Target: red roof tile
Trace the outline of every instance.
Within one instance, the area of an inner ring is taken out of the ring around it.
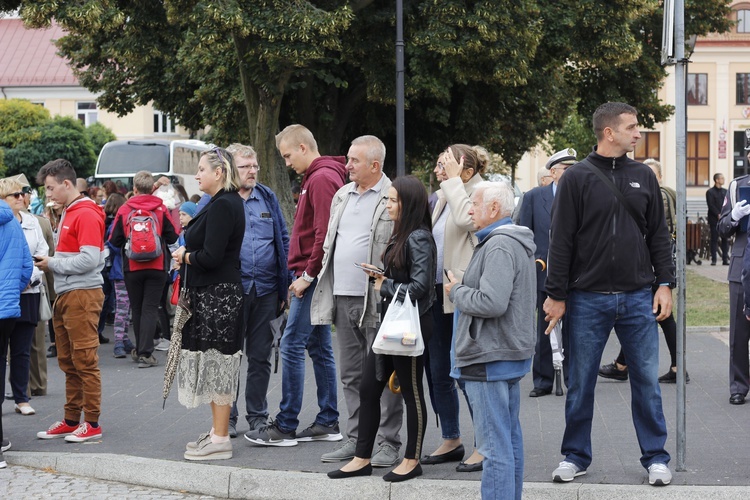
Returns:
[[[53,23],[49,29],[29,29],[25,27],[21,19],[0,19],[0,82],[0,86],[77,86],[78,82],[65,59],[57,55],[57,49],[52,42],[65,35],[62,28]]]

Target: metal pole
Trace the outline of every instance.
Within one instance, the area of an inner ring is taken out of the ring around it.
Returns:
[[[676,141],[677,225],[677,267],[676,286],[677,296],[676,305],[677,319],[677,353],[676,416],[677,450],[676,471],[685,471],[686,431],[686,393],[685,370],[686,320],[686,282],[685,277],[686,255],[686,157],[687,117],[686,94],[688,61],[685,57],[684,0],[675,0],[675,35],[674,39],[676,64],[675,111]]]
[[[405,128],[404,105],[404,50],[403,27],[403,0],[396,0],[396,103],[396,158],[397,176],[405,176]]]

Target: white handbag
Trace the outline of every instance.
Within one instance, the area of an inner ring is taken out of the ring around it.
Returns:
[[[424,343],[421,332],[418,305],[412,302],[407,289],[403,302],[396,302],[401,285],[399,285],[392,301],[381,324],[372,347],[373,352],[377,354],[383,354],[415,357],[423,354],[424,348]]]
[[[39,315],[39,321],[43,322],[48,321],[52,318],[52,312],[47,291],[46,286],[43,282],[40,286],[40,292]]]

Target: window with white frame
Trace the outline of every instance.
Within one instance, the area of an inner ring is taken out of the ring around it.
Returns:
[[[87,127],[97,122],[98,118],[98,111],[97,107],[96,102],[77,102],[77,118],[83,125]]]
[[[737,10],[737,33],[750,33],[750,10],[746,9]]]
[[[174,120],[168,115],[158,110],[154,109],[154,133],[159,134],[175,134],[176,121]]]

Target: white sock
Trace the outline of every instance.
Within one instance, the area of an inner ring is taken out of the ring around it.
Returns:
[[[211,438],[211,442],[215,444],[225,443],[230,441],[229,435],[225,436],[218,436],[212,433]]]

